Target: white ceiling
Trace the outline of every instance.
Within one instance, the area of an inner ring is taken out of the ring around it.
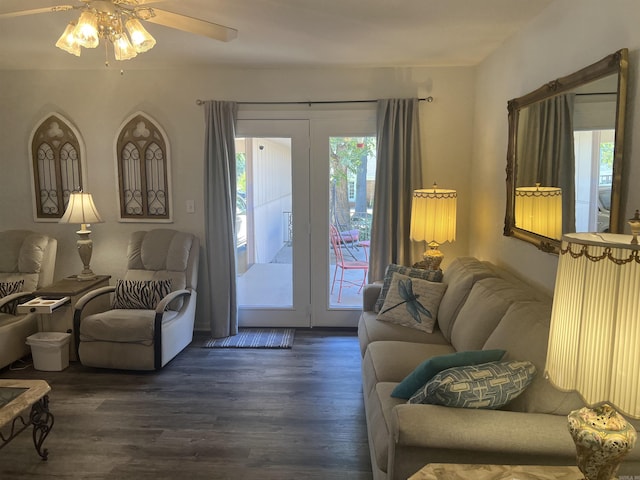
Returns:
[[[384,66],[460,66],[475,65],[484,59],[506,39],[525,25],[554,0],[163,0],[151,2],[151,6],[229,26],[238,30],[238,38],[228,43],[222,42],[149,23],[144,24],[157,41],[157,45],[150,51],[124,62],[116,62],[111,56],[111,65],[120,68],[135,69],[222,65],[257,67]],[[0,69],[85,69],[104,68],[105,52],[103,43],[96,49],[84,51],[79,58],[57,49],[54,44],[69,21],[78,17],[78,12],[74,10],[0,19]],[[0,0],[0,13],[56,5],[81,5],[80,0]]]

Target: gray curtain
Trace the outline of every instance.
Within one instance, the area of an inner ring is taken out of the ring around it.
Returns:
[[[575,232],[575,162],[573,116],[575,94],[571,93],[556,96],[533,104],[521,110],[519,117],[517,144],[517,173],[516,186],[534,186],[537,182],[542,186],[560,187],[562,191],[563,233]]]
[[[411,204],[413,191],[422,186],[422,167],[419,116],[419,99],[380,99],[377,104],[377,166],[371,236],[371,252],[369,274],[369,282],[383,279],[387,264],[394,263],[411,266],[415,248],[410,239],[410,226]]]
[[[236,286],[236,246],[235,223],[236,185],[235,132],[237,114],[237,106],[235,102],[209,101],[204,103],[206,127],[205,136],[204,186],[205,204],[205,254],[209,291],[204,294],[209,305],[211,334],[215,338],[238,334],[238,321]]]

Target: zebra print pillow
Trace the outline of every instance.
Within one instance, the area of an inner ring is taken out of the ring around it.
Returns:
[[[20,280],[13,282],[0,282],[0,298],[16,293],[23,291],[24,280]],[[18,302],[15,300],[0,307],[0,313],[6,313],[15,315]]]
[[[112,308],[117,309],[155,309],[157,305],[165,296],[171,292],[171,279],[165,280],[117,280],[116,283]]]

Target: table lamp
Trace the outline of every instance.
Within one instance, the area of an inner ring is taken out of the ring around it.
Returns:
[[[515,194],[515,227],[532,232],[542,236],[554,239],[560,239],[562,236],[562,190],[557,187],[543,187],[538,183],[534,187],[517,187]]]
[[[66,211],[59,221],[59,223],[64,223],[81,224],[80,230],[76,232],[78,234],[77,247],[78,252],[84,267],[81,273],[76,276],[77,280],[81,281],[94,279],[96,276],[90,267],[90,261],[92,254],[93,243],[90,237],[91,231],[87,228],[93,223],[104,223],[98,212],[93,201],[91,194],[79,192],[81,193],[71,193]]]
[[[442,243],[455,241],[456,233],[456,215],[457,191],[448,189],[439,189],[434,182],[433,188],[415,190],[413,194],[410,230],[410,238],[414,241],[427,241],[428,247],[423,256],[423,261],[417,265],[427,269],[434,270],[438,269],[444,257],[439,248]]]
[[[553,385],[564,391],[576,391],[589,406],[572,412],[568,416],[569,430],[576,444],[578,466],[587,480],[602,480],[614,478],[622,459],[635,446],[636,430],[615,409],[632,418],[640,418],[640,245],[631,243],[632,235],[600,233],[577,233],[563,235],[556,280],[545,373]]]

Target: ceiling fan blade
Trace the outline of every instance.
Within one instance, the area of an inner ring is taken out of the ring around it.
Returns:
[[[144,19],[144,20],[176,29],[205,36],[218,40],[226,42],[236,39],[238,31],[233,28],[198,19],[191,17],[153,8],[154,15]]]
[[[27,10],[0,13],[0,18],[10,18],[29,15],[35,14],[46,13],[70,10],[76,8],[70,5],[61,5],[59,6],[47,7],[43,8]]]

